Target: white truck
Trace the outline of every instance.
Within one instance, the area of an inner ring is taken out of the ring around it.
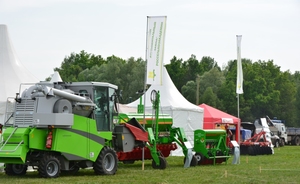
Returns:
[[[287,129],[285,126],[285,125],[282,120],[272,119],[271,119],[267,116],[266,115],[266,119],[271,131],[280,138],[280,146],[285,146],[283,145],[288,144],[288,140],[289,138],[288,134]],[[300,143],[300,136],[299,138],[299,145]],[[300,128],[299,131],[300,133]]]
[[[300,144],[300,128],[294,127],[287,127],[285,126],[285,122],[284,120],[280,120],[276,118],[273,118],[275,119],[270,120],[272,124],[276,127],[277,127],[279,133],[279,137],[283,140],[284,140],[283,142],[288,145],[291,144],[291,145],[295,145],[299,146]]]

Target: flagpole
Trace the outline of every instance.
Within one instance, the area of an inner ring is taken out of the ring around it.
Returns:
[[[146,34],[146,42],[145,59],[145,68],[144,85],[143,94],[144,98],[143,115],[143,120],[144,118],[143,123],[144,123],[143,126],[145,128],[146,121],[145,114],[146,100],[146,96],[147,80],[147,62],[148,54],[147,56],[148,46],[148,24],[149,24],[148,22],[149,16],[147,16]],[[142,149],[142,170],[144,170],[144,164],[145,146]]]
[[[162,85],[162,66],[164,44],[165,32],[166,20],[166,16],[147,16],[147,24],[146,39],[145,68],[145,72],[144,95],[144,107],[143,111],[144,115],[144,129],[147,122],[145,117],[146,97],[146,92],[148,84],[151,85]],[[144,157],[145,151],[143,146],[142,153],[142,170],[144,170]]]
[[[241,43],[242,35],[236,35],[237,39],[237,80],[236,85],[237,101],[237,110],[238,118],[240,118],[240,114],[239,101],[239,94],[242,94],[243,92],[243,75],[241,59]]]
[[[236,35],[237,39],[237,80],[236,85],[237,101],[237,105],[238,117],[240,121],[240,114],[239,94],[243,94],[243,73],[242,69],[241,54],[241,43],[242,35]],[[242,122],[239,122],[239,123],[236,128],[237,131],[235,132],[238,132],[238,138],[237,136],[238,142],[239,144],[240,142],[240,123]],[[238,163],[240,163],[240,156],[238,156]]]
[[[239,113],[239,94],[237,94],[237,114],[238,118],[240,118]]]

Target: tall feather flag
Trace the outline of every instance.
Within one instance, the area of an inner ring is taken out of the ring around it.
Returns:
[[[243,73],[242,69],[241,54],[241,45],[242,35],[237,35],[237,76],[236,89],[236,93],[239,94],[243,94]]]
[[[147,71],[146,76],[147,80],[147,84],[153,84],[162,85],[162,70],[163,66],[164,46],[165,39],[166,25],[166,21],[167,17],[165,16],[148,16],[147,19],[147,46],[146,51]]]

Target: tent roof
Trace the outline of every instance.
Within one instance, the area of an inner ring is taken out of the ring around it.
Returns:
[[[174,110],[189,110],[194,111],[203,112],[203,109],[196,105],[191,103],[183,97],[181,93],[179,92],[174,84],[171,79],[165,67],[163,67],[163,71],[162,75],[163,81],[162,85],[151,85],[151,87],[147,90],[145,94],[146,98],[146,108],[152,107],[152,103],[150,99],[150,95],[153,89],[160,92],[160,106],[163,108],[168,108]],[[137,107],[137,106],[140,102],[139,98],[137,100],[131,103],[127,104],[127,106],[132,107]]]
[[[240,122],[240,119],[236,117],[222,111],[208,105],[203,103],[204,104],[199,105],[200,108],[201,106],[204,110],[204,123],[221,123],[236,124]]]
[[[0,84],[1,88],[0,93],[0,102],[6,102],[8,96],[9,97],[14,97],[17,92],[19,92],[19,87],[21,83],[35,83],[39,80],[35,78],[22,64],[17,57],[16,53],[13,47],[13,45],[9,37],[9,34],[6,25],[0,24]]]
[[[0,93],[0,124],[2,124],[4,120],[4,115],[6,107],[6,102],[8,97],[15,97],[16,93],[19,92],[20,84],[23,83],[35,83],[39,81],[24,67],[17,57],[8,33],[7,26],[0,23],[0,84],[1,88]]]

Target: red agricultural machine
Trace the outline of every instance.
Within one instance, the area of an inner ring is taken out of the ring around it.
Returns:
[[[255,155],[269,155],[273,153],[272,147],[272,143],[266,140],[266,132],[264,131],[259,132],[261,133],[256,134],[252,137],[240,143],[240,148],[241,154],[246,155],[244,154]]]
[[[268,155],[273,154],[273,146],[271,138],[271,133],[265,118],[263,118],[255,120],[255,123],[244,122],[240,125],[245,129],[251,130],[251,135],[252,137],[240,143],[240,148],[241,154],[246,155],[244,154],[253,155]],[[261,126],[260,128],[255,126],[255,124],[260,124]]]
[[[176,150],[178,144],[182,149],[183,153],[188,159],[190,161],[189,166],[197,166],[197,161],[195,156],[189,156],[188,151],[192,149],[187,139],[183,128],[177,127],[173,127],[173,120],[171,116],[162,114],[158,114],[159,110],[159,104],[160,96],[159,92],[153,90],[151,96],[155,99],[151,99],[155,111],[155,115],[139,113],[126,113],[128,114],[120,113],[119,116],[119,123],[122,124],[128,122],[125,124],[131,124],[135,127],[139,127],[139,129],[143,129],[148,135],[148,140],[144,142],[144,145],[135,145],[133,150],[129,152],[117,151],[118,159],[125,164],[131,164],[139,160],[146,159],[153,159],[152,166],[156,169],[165,169],[167,164],[165,158],[169,156],[171,151]],[[134,117],[137,121],[128,121]],[[126,132],[129,134],[131,132]],[[143,110],[139,111],[142,112]]]

